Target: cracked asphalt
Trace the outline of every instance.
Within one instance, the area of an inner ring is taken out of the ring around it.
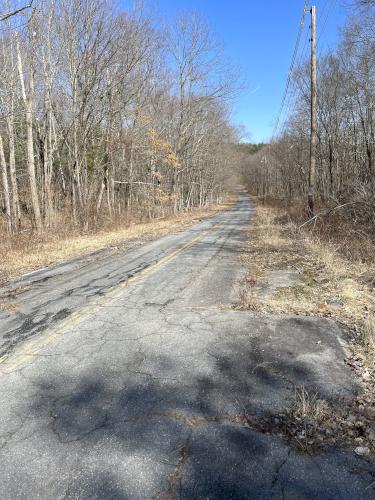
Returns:
[[[239,416],[269,417],[285,409],[295,386],[302,384],[329,399],[349,398],[359,390],[344,360],[347,347],[345,334],[336,323],[328,319],[278,316],[259,316],[234,309],[244,271],[239,258],[252,210],[251,204],[244,194],[239,194],[239,201],[234,207],[176,234],[167,236],[126,252],[116,251],[101,252],[23,277],[11,283],[5,293],[13,294],[18,309],[13,312],[0,311],[0,499],[7,499],[274,499],[375,499],[373,465],[353,454],[352,450],[328,448],[314,455],[301,454],[276,435],[244,424]]]

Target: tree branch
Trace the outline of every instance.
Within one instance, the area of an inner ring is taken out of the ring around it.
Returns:
[[[301,225],[300,225],[298,229],[302,229],[301,228],[317,219],[321,216],[325,216],[339,209],[349,205],[353,205],[361,202],[357,201],[354,201],[356,202],[348,202],[343,204],[319,213],[317,214],[313,217],[305,222]]]
[[[14,10],[4,14],[0,15],[0,21],[4,21],[13,16],[27,9],[32,7],[33,1],[34,0],[31,0],[29,4]]]

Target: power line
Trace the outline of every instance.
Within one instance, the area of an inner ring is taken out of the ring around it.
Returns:
[[[327,0],[325,13],[325,17],[322,16],[324,16],[324,12],[322,12],[321,19],[322,19],[321,24],[321,26],[319,32],[317,36],[317,41],[319,41],[322,37],[325,30],[327,26],[328,20],[331,14],[336,3],[336,0]]]
[[[296,66],[300,66],[307,58],[309,54],[308,55],[310,41],[311,41],[310,37],[311,35],[310,30],[309,28],[306,32],[304,44],[298,61]],[[326,15],[324,23],[326,22],[328,13],[327,9],[329,5],[332,0],[328,0],[321,6],[319,3],[319,8],[320,16],[322,19]],[[324,30],[322,29],[321,28],[318,38],[318,40]]]
[[[325,31],[327,27],[329,17],[331,16],[334,9],[337,3],[337,0],[328,0],[322,4],[320,9],[322,22],[317,39],[317,43],[322,39]],[[292,79],[292,85],[286,102],[285,109],[284,113],[285,119],[289,116],[294,112],[296,108],[296,104],[295,95],[300,89],[297,88],[297,82]],[[308,56],[308,52],[310,39],[310,30],[308,29],[305,34],[302,49],[296,63],[297,68],[303,65]],[[281,134],[285,129],[285,121],[281,128]],[[321,55],[322,49],[320,49],[319,56]]]
[[[328,21],[334,10],[337,5],[337,0],[328,0],[328,6],[325,19],[323,20],[321,28],[317,38],[317,43],[321,45],[319,50],[318,57],[320,57],[322,53],[323,49],[323,45],[321,42],[322,39],[326,29],[328,25]]]
[[[276,117],[275,124],[272,135],[271,142],[273,141],[278,129],[281,115],[284,107],[292,77],[293,72],[301,40],[301,36],[303,31],[304,25],[305,15],[308,9],[309,0],[305,0],[305,2],[297,36],[296,42],[294,48],[292,59],[289,69],[286,84],[281,103],[278,113]]]
[[[277,127],[276,124],[271,141],[274,139],[277,132],[282,134],[285,130],[287,117],[288,117],[295,112],[298,102],[296,98],[296,93],[304,91],[298,82],[293,79],[287,84],[284,102],[284,98],[277,117]],[[322,20],[319,32],[317,38],[317,42],[322,41],[324,37],[328,22],[337,4],[337,0],[327,0],[321,7],[321,18]],[[301,67],[307,58],[310,39],[310,30],[308,29],[305,34],[303,46],[299,56],[294,64],[297,67]],[[323,50],[322,43],[317,57],[321,56]],[[280,128],[280,122],[283,115],[284,118],[282,126]],[[302,37],[304,25],[302,28]],[[289,72],[291,79],[293,75],[292,76]]]
[[[300,56],[297,63],[297,66],[300,66],[302,62],[303,62],[307,55],[307,52],[310,40],[310,34],[308,29],[305,35],[305,38],[302,50],[301,51]]]
[[[292,79],[288,97],[286,101],[285,109],[284,113],[284,120],[280,130],[281,135],[285,132],[286,122],[287,117],[294,113],[297,105],[296,95],[299,91],[298,81]],[[299,56],[295,64],[296,68],[301,67],[307,57],[307,51],[309,47],[310,39],[310,31],[308,27],[305,34],[303,46]],[[302,34],[303,37],[303,31]]]

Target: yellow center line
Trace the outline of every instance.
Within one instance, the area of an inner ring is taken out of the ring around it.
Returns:
[[[24,362],[33,358],[46,346],[64,334],[67,328],[71,328],[81,323],[86,319],[99,311],[107,303],[120,294],[129,284],[137,282],[145,276],[159,269],[164,266],[193,245],[223,224],[223,222],[219,222],[190,241],[172,253],[167,255],[154,264],[146,268],[96,299],[94,304],[90,304],[81,307],[59,323],[57,326],[46,332],[42,338],[29,340],[24,343],[20,352],[11,354],[6,354],[0,357],[0,365],[4,365],[0,370],[0,374],[6,374],[18,367]]]

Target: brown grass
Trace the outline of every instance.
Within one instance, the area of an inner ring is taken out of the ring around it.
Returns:
[[[359,446],[368,448],[368,454],[375,458],[374,405],[373,398],[362,395],[350,402],[344,403],[339,401],[329,402],[323,399],[316,393],[307,391],[305,386],[296,387],[288,409],[277,416],[276,421],[270,431],[282,436],[290,443],[296,445],[301,451],[311,454],[326,446],[343,446],[354,450]]]
[[[210,216],[230,205],[230,200],[226,203],[203,209],[196,209],[170,217],[151,221],[144,223],[131,223],[125,226],[112,228],[88,234],[78,234],[67,235],[62,231],[58,233],[46,233],[41,236],[28,234],[23,234],[10,238],[3,235],[0,241],[0,282],[5,282],[12,277],[67,260],[82,255],[106,248],[120,249],[126,249],[148,240],[178,231],[197,222],[202,218]]]
[[[318,231],[313,227],[300,228],[301,222],[288,208],[275,203],[267,205],[258,204],[249,232],[248,245],[243,257],[248,267],[248,272],[241,294],[241,308],[254,310],[258,314],[284,314],[311,315],[330,317],[346,325],[351,333],[352,352],[346,361],[361,379],[363,390],[353,401],[329,403],[314,393],[308,393],[304,387],[296,388],[289,410],[279,415],[278,422],[273,432],[279,433],[303,450],[310,453],[325,445],[335,446],[342,445],[355,449],[360,446],[370,450],[371,456],[375,455],[375,260],[375,244],[368,231],[365,248],[359,248],[357,240],[350,246],[349,231],[346,223],[333,229],[321,226]],[[277,289],[265,298],[262,292],[270,278],[270,271],[296,271],[298,279],[292,285]]]
[[[337,233],[334,241],[325,237],[329,233],[315,232],[308,228],[299,229],[299,225],[290,218],[287,210],[279,207],[258,205],[250,230],[248,246],[243,258],[248,266],[248,274],[244,288],[241,294],[242,307],[266,313],[317,315],[331,317],[349,326],[355,333],[358,348],[365,352],[366,364],[375,371],[375,295],[372,287],[375,270],[374,261],[361,258],[348,257],[348,252],[342,253],[342,247],[337,240]],[[269,300],[263,302],[258,300],[257,293],[267,282],[267,273],[271,270],[299,271],[299,282],[289,287],[278,289]]]
[[[290,409],[290,413],[297,419],[306,419],[311,420],[319,424],[326,418],[329,412],[329,406],[327,402],[319,397],[317,393],[308,392],[304,386],[294,388],[295,390]]]

